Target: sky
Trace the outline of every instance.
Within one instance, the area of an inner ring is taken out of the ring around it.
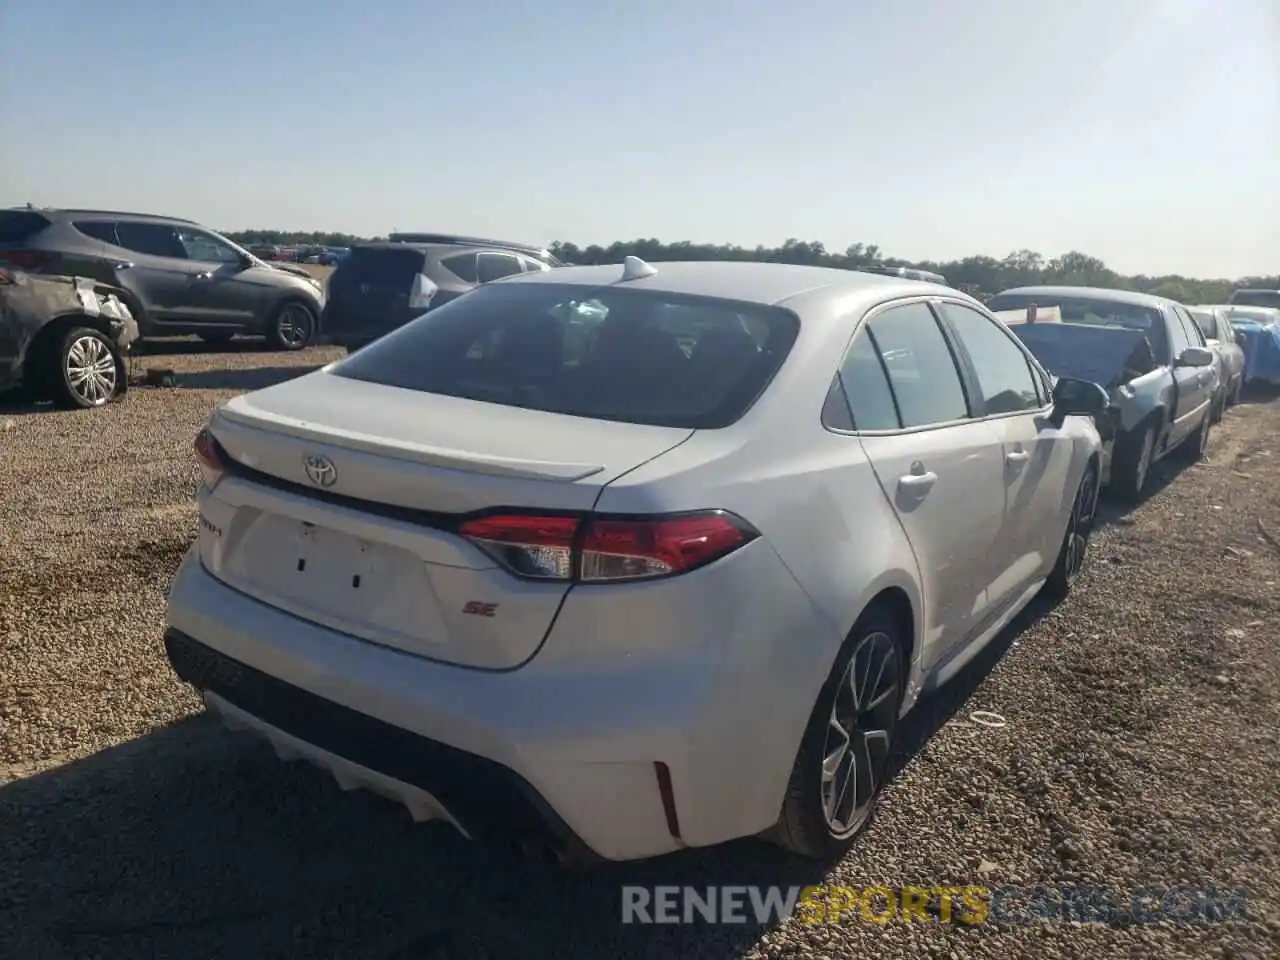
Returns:
[[[369,236],[396,229],[468,233],[535,242],[601,243],[638,238],[775,245],[792,236],[842,250],[852,242],[876,243],[887,256],[940,260],[1028,248],[1050,255],[1083,250],[1125,273],[1226,277],[1280,273],[1280,0],[597,0],[366,0],[271,0],[242,4],[175,3],[170,0],[0,0],[0,203],[98,207],[189,217],[220,231],[253,228],[344,231]]]

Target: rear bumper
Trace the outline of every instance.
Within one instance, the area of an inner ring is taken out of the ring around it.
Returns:
[[[256,601],[216,580],[190,551],[175,576],[169,599],[166,647],[178,676],[236,708],[266,737],[333,770],[336,776],[397,797],[421,820],[435,802],[471,837],[533,845],[569,860],[644,858],[758,833],[775,823],[797,747],[812,706],[838,641],[766,543],[758,542],[720,564],[672,581],[593,590],[566,604],[541,653],[523,667],[500,672],[449,665],[353,638]],[[708,601],[725,610],[719,617],[708,612]],[[668,774],[664,793],[659,764]]]
[[[511,845],[525,852],[535,851],[558,861],[583,863],[598,859],[525,779],[503,765],[423,737],[307,692],[218,652],[172,628],[163,638],[168,658],[179,678],[205,693],[209,706],[233,727],[249,728],[270,740],[283,757],[301,756],[329,769],[344,787],[363,786],[399,799],[418,820],[446,816],[469,837]]]
[[[342,346],[359,346],[370,342],[402,326],[426,312],[421,309],[396,309],[389,312],[380,311],[373,317],[367,316],[359,310],[329,302],[324,308],[321,318],[321,332],[330,342]]]

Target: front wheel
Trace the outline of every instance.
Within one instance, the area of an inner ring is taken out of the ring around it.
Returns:
[[[315,337],[317,326],[315,313],[304,304],[294,301],[287,301],[278,308],[269,326],[268,339],[276,348],[288,351],[298,351],[308,346]]]
[[[103,406],[122,393],[125,385],[125,370],[122,357],[114,345],[99,331],[84,327],[74,327],[62,336],[51,356],[57,368],[44,371],[44,376],[51,387],[52,399],[56,405],[65,409],[85,409]]]
[[[1095,519],[1098,489],[1098,471],[1092,463],[1087,467],[1075,497],[1056,564],[1045,583],[1043,591],[1053,601],[1064,599],[1070,592],[1073,584],[1083,566]]]
[[[906,679],[905,643],[896,620],[884,610],[873,609],[864,614],[844,644],[811,715],[794,766],[778,822],[768,838],[798,854],[823,861],[842,857],[870,820],[888,772],[888,764]]]
[[[1112,487],[1120,499],[1129,503],[1135,503],[1140,500],[1147,484],[1153,457],[1156,439],[1156,427],[1149,423],[1139,429],[1138,434],[1121,436],[1117,441],[1112,470]]]

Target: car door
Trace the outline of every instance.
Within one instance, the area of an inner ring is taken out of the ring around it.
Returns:
[[[189,304],[195,275],[207,271],[207,266],[189,260],[173,225],[145,221],[121,220],[115,225],[119,244],[133,256],[132,265],[119,271],[119,283],[134,295],[143,306],[151,323],[160,326],[186,322],[192,312]]]
[[[1202,412],[1212,400],[1216,385],[1217,374],[1214,367],[1177,366],[1177,359],[1185,348],[1192,346],[1206,347],[1205,338],[1188,313],[1178,305],[1171,307],[1175,339],[1173,376],[1177,384],[1177,393],[1173,434],[1169,446],[1179,443],[1200,427]]]
[[[1005,566],[992,558],[1003,515],[1002,447],[989,424],[971,418],[969,403],[952,350],[926,300],[892,304],[869,314],[850,344],[840,374],[855,431],[879,483],[915,553],[924,599],[922,657],[926,670],[965,640],[985,618],[988,610],[987,590],[996,570]]]
[[[265,311],[267,285],[255,282],[255,271],[248,267],[239,251],[208,232],[194,228],[180,227],[175,232],[189,263],[202,268],[189,274],[188,291],[183,309],[191,321],[223,325],[250,326],[257,315]]]
[[[1055,426],[1050,417],[1052,406],[1050,386],[1019,341],[994,319],[967,304],[943,300],[936,306],[967,358],[974,379],[969,392],[982,398],[985,421],[999,434],[1002,447],[1004,511],[998,542],[994,554],[1005,567],[997,572],[989,588],[992,608],[998,610],[1018,599],[1032,585],[1046,576],[1055,562],[1076,491],[1074,440],[1064,427]]]

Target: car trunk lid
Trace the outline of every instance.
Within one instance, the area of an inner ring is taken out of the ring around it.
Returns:
[[[209,431],[237,467],[202,501],[201,556],[210,572],[239,590],[300,617],[367,640],[444,661],[494,669],[515,668],[537,652],[569,587],[565,581],[525,580],[512,575],[456,531],[459,516],[497,508],[588,512],[608,482],[687,440],[693,430],[592,420],[382,386],[321,372],[233,399],[214,413]]]

